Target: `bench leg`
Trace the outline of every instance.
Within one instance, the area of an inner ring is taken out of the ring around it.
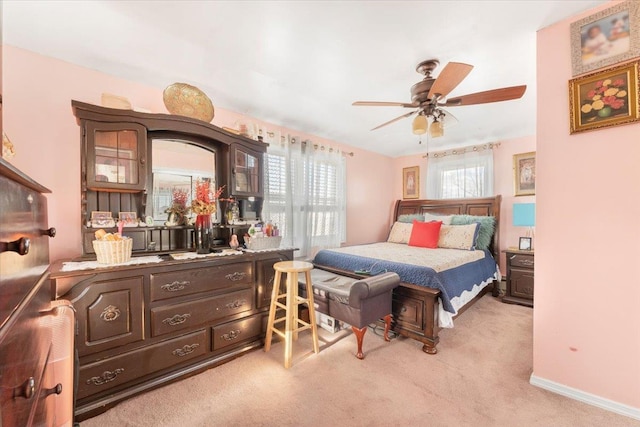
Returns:
[[[390,329],[391,323],[391,314],[384,316],[385,325],[384,334],[384,340],[388,342],[390,341],[388,334]]]
[[[352,329],[356,337],[357,341],[357,352],[356,357],[359,359],[363,359],[364,355],[362,351],[362,347],[364,336],[366,332],[367,328],[367,325],[363,328],[357,328],[354,326],[352,326]]]

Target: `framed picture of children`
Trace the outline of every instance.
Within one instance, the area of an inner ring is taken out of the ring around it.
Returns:
[[[575,22],[570,25],[571,43],[572,73],[574,77],[585,73],[619,63],[638,56],[640,49],[640,1],[630,0],[618,4]]]

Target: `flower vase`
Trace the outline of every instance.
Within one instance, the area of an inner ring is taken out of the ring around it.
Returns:
[[[196,253],[201,254],[208,254],[210,251],[210,241],[212,234],[212,229],[211,214],[197,214],[194,226],[194,231],[195,245]]]

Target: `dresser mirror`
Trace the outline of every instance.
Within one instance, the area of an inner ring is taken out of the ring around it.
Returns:
[[[169,219],[168,209],[172,206],[174,191],[184,191],[186,195],[186,207],[190,206],[194,187],[196,180],[209,181],[212,191],[218,188],[216,173],[216,153],[209,148],[205,149],[194,142],[180,139],[158,138],[153,138],[151,143],[152,153],[152,214],[155,225],[164,225]]]

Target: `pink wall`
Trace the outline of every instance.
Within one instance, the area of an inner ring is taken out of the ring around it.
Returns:
[[[53,194],[49,195],[50,225],[57,228],[57,237],[50,242],[51,260],[80,256],[81,252],[80,220],[80,132],[70,105],[72,99],[100,105],[102,92],[128,97],[134,107],[144,108],[153,112],[166,113],[162,98],[163,88],[157,88],[113,77],[99,72],[3,44],[3,99],[4,129],[14,144],[17,152],[11,163],[37,181],[51,189]],[[351,147],[291,129],[280,127],[243,116],[216,106],[216,115],[212,123],[218,126],[232,126],[238,120],[249,120],[285,134],[297,135],[323,145],[354,152],[354,157],[347,157],[347,245],[383,240],[388,233],[390,209],[393,203],[393,172],[390,167],[391,158]]]
[[[557,384],[625,405],[640,415],[640,277],[638,243],[640,239],[640,199],[638,195],[640,147],[640,127],[639,123],[569,135],[568,82],[571,78],[570,43],[570,23],[612,5],[607,4],[539,31],[537,38],[537,203],[533,376]]]

